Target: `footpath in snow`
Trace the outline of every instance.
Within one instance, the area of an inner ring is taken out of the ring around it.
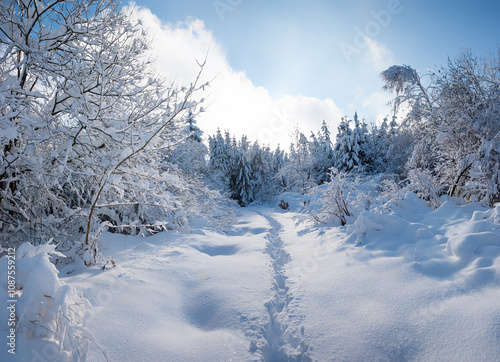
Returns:
[[[199,230],[190,234],[174,233],[161,233],[147,239],[110,234],[103,243],[105,254],[113,256],[118,266],[103,272],[96,268],[64,278],[65,282],[73,285],[82,291],[94,306],[94,314],[88,326],[101,346],[92,345],[88,360],[106,361],[102,350],[106,350],[109,360],[114,361],[283,361],[295,355],[298,361],[308,354],[308,345],[300,338],[290,338],[285,331],[290,316],[285,314],[289,299],[285,268],[289,258],[280,237],[281,227],[270,215],[276,212],[265,208],[242,209],[238,224],[226,235],[207,230]]]
[[[362,213],[355,223],[346,227],[317,226],[307,220],[295,201],[290,212],[271,207],[242,207],[238,223],[225,235],[203,228],[195,229],[192,233],[168,232],[145,238],[107,234],[103,241],[103,253],[115,259],[117,266],[102,271],[97,267],[74,270],[69,266],[60,273],[61,281],[80,290],[93,306],[93,315],[89,317],[88,328],[95,338],[87,357],[88,361],[436,361],[500,361],[500,205],[493,209],[483,209],[470,205],[458,206],[448,201],[437,210],[432,210],[410,193],[390,214]]]

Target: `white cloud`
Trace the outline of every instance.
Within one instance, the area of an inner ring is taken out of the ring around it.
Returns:
[[[382,71],[393,65],[393,53],[384,45],[378,42],[374,39],[366,36],[365,40],[367,45],[368,53],[368,61],[373,65],[374,69],[378,72]]]
[[[374,92],[367,100],[366,99],[362,105],[365,109],[369,110],[373,116],[375,116],[374,121],[380,122],[386,117],[391,117],[393,113],[392,110],[393,108],[388,104],[394,99],[393,95],[387,92]]]
[[[212,80],[204,105],[207,111],[198,116],[198,123],[207,135],[213,134],[219,126],[223,130],[227,129],[238,137],[245,133],[251,139],[275,146],[279,143],[286,147],[290,142],[289,136],[296,124],[307,135],[313,130],[318,130],[324,118],[327,122],[332,133],[336,132],[337,126],[343,113],[331,99],[320,99],[309,97],[288,95],[278,100],[274,100],[266,89],[254,85],[244,72],[238,72],[232,69],[222,48],[217,42],[210,31],[205,28],[203,21],[194,19],[188,22],[174,24],[162,22],[148,9],[133,5],[133,16],[141,19],[149,34],[153,38],[152,53],[157,62],[158,70],[165,75],[167,80],[176,82],[180,85],[192,83],[200,69],[196,61],[201,63],[209,51],[206,65],[203,72],[202,81]]]

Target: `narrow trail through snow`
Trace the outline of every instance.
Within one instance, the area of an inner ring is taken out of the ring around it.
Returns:
[[[311,361],[309,354],[310,350],[309,344],[303,339],[303,335],[299,337],[295,337],[288,331],[289,313],[288,309],[289,303],[293,298],[289,293],[289,288],[287,285],[287,277],[285,269],[285,265],[289,262],[290,256],[280,235],[283,226],[277,220],[271,216],[271,212],[259,212],[259,214],[266,218],[271,227],[266,236],[268,241],[266,250],[271,259],[274,273],[274,285],[273,287],[274,295],[271,300],[265,303],[270,317],[270,325],[265,336],[268,343],[269,350],[264,356],[266,361]]]
[[[238,223],[225,235],[202,228],[190,234],[178,232],[162,233],[146,238],[108,234],[102,244],[104,254],[114,257],[117,267],[102,272],[96,267],[65,277],[66,281],[80,289],[94,306],[95,315],[89,322],[89,328],[107,351],[111,361],[143,360],[192,361],[262,361],[268,362],[311,361],[311,349],[305,340],[298,316],[290,310],[290,302],[295,299],[289,292],[286,269],[290,256],[281,237],[283,226],[277,221],[278,211],[265,207],[242,209]],[[89,354],[90,361],[103,361],[103,353],[93,345]]]

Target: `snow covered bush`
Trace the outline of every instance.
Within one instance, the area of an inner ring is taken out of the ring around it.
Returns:
[[[359,180],[350,177],[347,173],[332,169],[330,173],[330,182],[312,189],[309,193],[311,201],[309,206],[304,205],[311,215],[314,220],[319,223],[328,223],[339,224],[343,226],[350,222],[354,221],[359,212],[368,208],[370,204],[369,196],[355,188],[359,185]]]
[[[186,212],[187,219],[191,222],[198,221],[219,231],[223,231],[229,226],[235,223],[236,219],[236,214],[235,209],[238,205],[235,201],[230,199],[228,195],[218,190],[214,190],[207,186],[202,179],[195,179],[189,180],[189,189],[183,195],[183,208]]]
[[[440,206],[439,198],[443,193],[443,189],[440,185],[436,183],[437,179],[432,174],[430,170],[426,169],[410,169],[408,172],[408,184],[407,189],[415,193],[422,199],[426,201],[431,207],[436,208]]]
[[[92,307],[87,299],[83,298],[72,286],[63,284],[59,279],[57,270],[50,260],[51,255],[65,257],[55,250],[55,244],[46,244],[35,247],[29,243],[24,243],[16,250],[16,284],[15,295],[17,300],[16,307],[16,330],[18,338],[26,338],[26,343],[36,345],[36,340],[41,339],[47,342],[55,343],[58,360],[84,360],[89,347],[89,342],[93,340],[91,333],[86,328],[86,321],[92,314]],[[2,286],[4,290],[4,295],[7,295],[7,257],[5,256],[0,260],[2,275]],[[8,309],[3,309],[2,314],[7,313]],[[7,321],[9,317],[1,319]]]
[[[500,202],[500,135],[494,140],[483,143],[479,151],[479,157],[476,161],[472,163],[469,173],[469,180],[463,185],[464,195],[468,200],[485,205],[492,204]]]

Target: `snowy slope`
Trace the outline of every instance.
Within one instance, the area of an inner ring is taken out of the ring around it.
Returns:
[[[300,196],[295,196],[293,212],[265,206],[242,208],[237,223],[225,236],[204,227],[190,233],[162,233],[146,238],[109,234],[103,240],[104,253],[114,258],[118,267],[109,269],[68,267],[60,272],[61,281],[80,290],[93,306],[94,311],[87,324],[96,341],[91,343],[87,361],[186,361],[474,361],[500,361],[500,207],[484,209],[472,205],[458,206],[448,201],[436,210],[431,210],[411,193],[390,214],[362,213],[355,223],[346,227],[315,226],[300,209]],[[56,360],[38,351],[45,360]]]
[[[345,229],[318,228],[310,231],[304,225],[297,227],[289,215],[281,215],[276,219],[285,226],[282,238],[290,241],[287,245],[291,255],[288,273],[291,294],[300,296],[300,300],[289,307],[295,315],[303,315],[305,332],[314,350],[316,360],[380,361],[500,361],[500,227],[499,223],[500,205],[494,210],[481,210],[473,206],[457,206],[448,202],[434,212],[410,193],[393,215],[362,214],[354,225]]]

